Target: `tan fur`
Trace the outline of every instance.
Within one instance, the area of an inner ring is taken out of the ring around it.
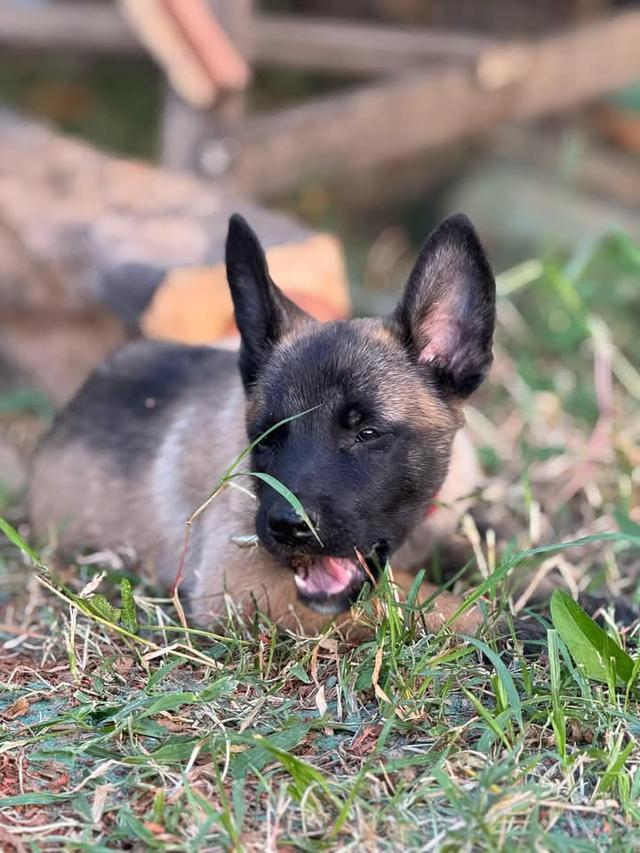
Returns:
[[[380,390],[385,409],[393,419],[406,419],[412,421],[418,429],[441,430],[451,433],[463,423],[457,408],[446,403],[434,393],[430,391],[418,377],[411,377],[404,373],[389,371],[386,376],[380,378]],[[380,319],[368,318],[353,321],[366,331],[367,335],[387,345],[390,351],[397,349],[397,341]]]
[[[460,430],[454,437],[448,475],[437,497],[438,505],[435,511],[426,515],[425,519],[409,536],[392,558],[393,567],[401,571],[414,571],[424,566],[436,544],[445,542],[455,533],[460,519],[470,506],[469,496],[481,481],[481,474],[474,449],[466,430]]]

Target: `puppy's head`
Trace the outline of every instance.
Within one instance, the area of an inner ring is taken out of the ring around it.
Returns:
[[[240,369],[248,400],[247,432],[253,441],[278,422],[299,414],[271,432],[253,451],[253,470],[277,479],[299,498],[314,526],[312,531],[282,495],[264,481],[257,481],[257,533],[262,546],[293,569],[300,599],[318,611],[335,613],[348,608],[366,580],[362,559],[373,573],[421,520],[446,477],[453,438],[462,421],[460,403],[482,382],[492,361],[491,351],[495,317],[495,286],[492,273],[472,224],[463,216],[450,217],[428,237],[393,317],[318,324],[283,294],[270,277],[264,253],[255,233],[239,215],[230,220],[226,254],[227,272],[241,338]]]

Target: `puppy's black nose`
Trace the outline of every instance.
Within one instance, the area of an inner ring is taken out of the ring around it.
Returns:
[[[272,509],[268,517],[268,530],[273,539],[281,544],[292,546],[300,546],[309,544],[315,538],[313,533],[307,524],[295,511],[290,505],[286,504]],[[310,519],[315,528],[317,526],[316,519],[313,514],[309,513]]]

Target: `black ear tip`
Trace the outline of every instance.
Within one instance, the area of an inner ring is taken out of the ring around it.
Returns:
[[[239,213],[235,212],[230,216],[229,223],[229,228],[236,227],[248,227],[248,224],[245,218]]]
[[[464,213],[456,213],[446,218],[430,236],[428,240],[432,247],[445,244],[460,251],[464,251],[475,258],[478,262],[485,266],[488,275],[492,276],[483,244],[471,220]]]
[[[243,216],[239,213],[235,213],[230,216],[228,227],[228,239],[236,239],[244,236],[253,235],[253,231]]]
[[[226,254],[227,262],[248,255],[262,254],[261,246],[257,236],[243,216],[238,213],[234,213],[229,220],[228,230],[226,242]]]
[[[457,213],[449,216],[441,223],[440,228],[447,231],[474,235],[477,239],[477,232],[470,218],[465,213]]]

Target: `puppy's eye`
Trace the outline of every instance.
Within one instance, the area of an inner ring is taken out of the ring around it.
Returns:
[[[256,447],[257,451],[275,450],[281,446],[286,438],[287,434],[287,425],[285,424],[273,429],[266,427],[260,431],[256,437],[261,436],[259,442]]]
[[[368,427],[360,430],[356,436],[356,442],[361,443],[370,442],[376,439],[382,435],[379,431],[374,428]]]
[[[272,433],[263,437],[259,442],[256,447],[257,450],[269,450],[277,448],[281,443],[278,436],[277,437]]]

